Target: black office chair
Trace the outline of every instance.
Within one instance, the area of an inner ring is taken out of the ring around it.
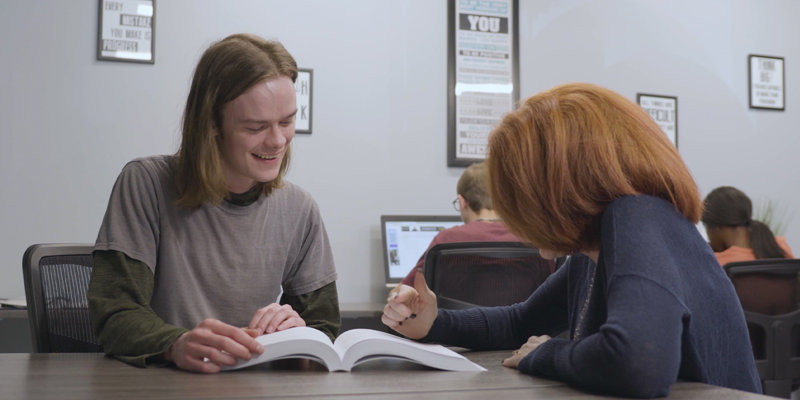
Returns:
[[[792,389],[797,387],[800,382],[800,302],[800,259],[763,259],[754,261],[729,263],[724,266],[725,271],[733,283],[745,313],[757,367],[761,378],[764,394],[786,398],[790,397]]]
[[[92,244],[34,244],[26,250],[23,257],[23,271],[28,313],[34,352],[41,353],[66,352],[102,352],[102,347],[96,343],[89,319],[87,291],[92,268]]]
[[[517,242],[465,242],[463,243],[444,243],[433,246],[426,254],[423,265],[426,282],[430,288],[437,296],[438,306],[442,308],[457,309],[469,308],[477,306],[496,306],[512,304],[526,300],[533,292],[553,271],[555,267],[554,262],[542,258],[536,248]]]

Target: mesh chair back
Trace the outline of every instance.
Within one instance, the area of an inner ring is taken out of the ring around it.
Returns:
[[[765,394],[788,398],[794,381],[800,380],[800,259],[763,259],[754,261],[728,263],[724,267],[734,286],[745,313],[757,367]]]
[[[553,272],[555,264],[551,261],[543,259],[536,248],[517,242],[467,242],[438,244],[428,250],[424,262],[424,270],[426,281],[433,292],[437,294],[438,305],[443,308],[459,309],[480,306],[498,306],[512,304],[526,300],[540,284]]]
[[[34,351],[39,353],[60,352],[99,352],[103,349],[97,344],[90,324],[88,311],[87,292],[92,266],[92,244],[37,244],[28,248],[23,257],[23,269],[29,318],[33,340]]]
[[[725,269],[735,288],[743,308],[748,311],[769,315],[776,315],[785,314],[798,309],[798,272],[800,272],[800,260],[788,259],[770,259],[753,261],[732,263],[726,264]]]

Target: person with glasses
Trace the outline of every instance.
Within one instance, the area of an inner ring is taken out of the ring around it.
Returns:
[[[457,196],[452,203],[456,211],[460,212],[464,224],[440,231],[432,240],[428,249],[439,243],[467,242],[519,242],[520,240],[516,235],[512,234],[494,211],[491,198],[489,194],[487,167],[485,162],[476,162],[467,167],[460,177],[456,187]],[[405,285],[414,286],[415,272],[422,267],[427,250],[422,255],[416,265],[400,283]]]

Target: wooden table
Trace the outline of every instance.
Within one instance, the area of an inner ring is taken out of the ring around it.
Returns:
[[[509,353],[505,351],[489,352],[465,352],[467,357],[487,368],[487,372],[451,372],[432,370],[402,361],[380,360],[361,365],[352,372],[327,372],[311,362],[311,367],[300,368],[301,361],[291,360],[243,370],[210,375],[185,372],[170,368],[137,368],[99,354],[80,353],[72,354],[0,354],[0,397],[11,399],[253,399],[261,398],[328,399],[471,399],[609,399],[575,389],[558,382],[525,375],[501,366],[500,361]],[[673,385],[669,399],[762,399],[768,397],[697,383],[684,382]]]
[[[0,353],[28,353],[33,352],[27,310],[14,308],[0,307]],[[390,330],[379,321],[383,311],[384,303],[340,303],[342,322],[341,331],[357,328],[365,328],[388,332]],[[0,388],[0,399],[2,399],[2,388]]]

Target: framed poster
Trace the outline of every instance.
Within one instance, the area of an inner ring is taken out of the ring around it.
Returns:
[[[637,102],[644,110],[648,112],[676,148],[678,147],[677,97],[651,94],[637,93]]]
[[[312,87],[313,69],[308,69],[298,68],[298,76],[295,82],[297,113],[295,119],[295,133],[312,134]]]
[[[759,55],[749,55],[748,59],[749,95],[749,107],[756,109],[778,110],[782,111],[785,110],[785,88],[784,84],[785,78],[784,58]]]
[[[519,65],[518,0],[496,0],[490,1],[468,0],[448,0],[448,82],[447,86],[448,106],[448,166],[467,166],[472,163],[486,159],[489,132],[501,121],[503,116],[514,109],[519,99]]]
[[[97,60],[134,62],[154,64],[154,36],[155,0],[99,0],[97,55]]]

